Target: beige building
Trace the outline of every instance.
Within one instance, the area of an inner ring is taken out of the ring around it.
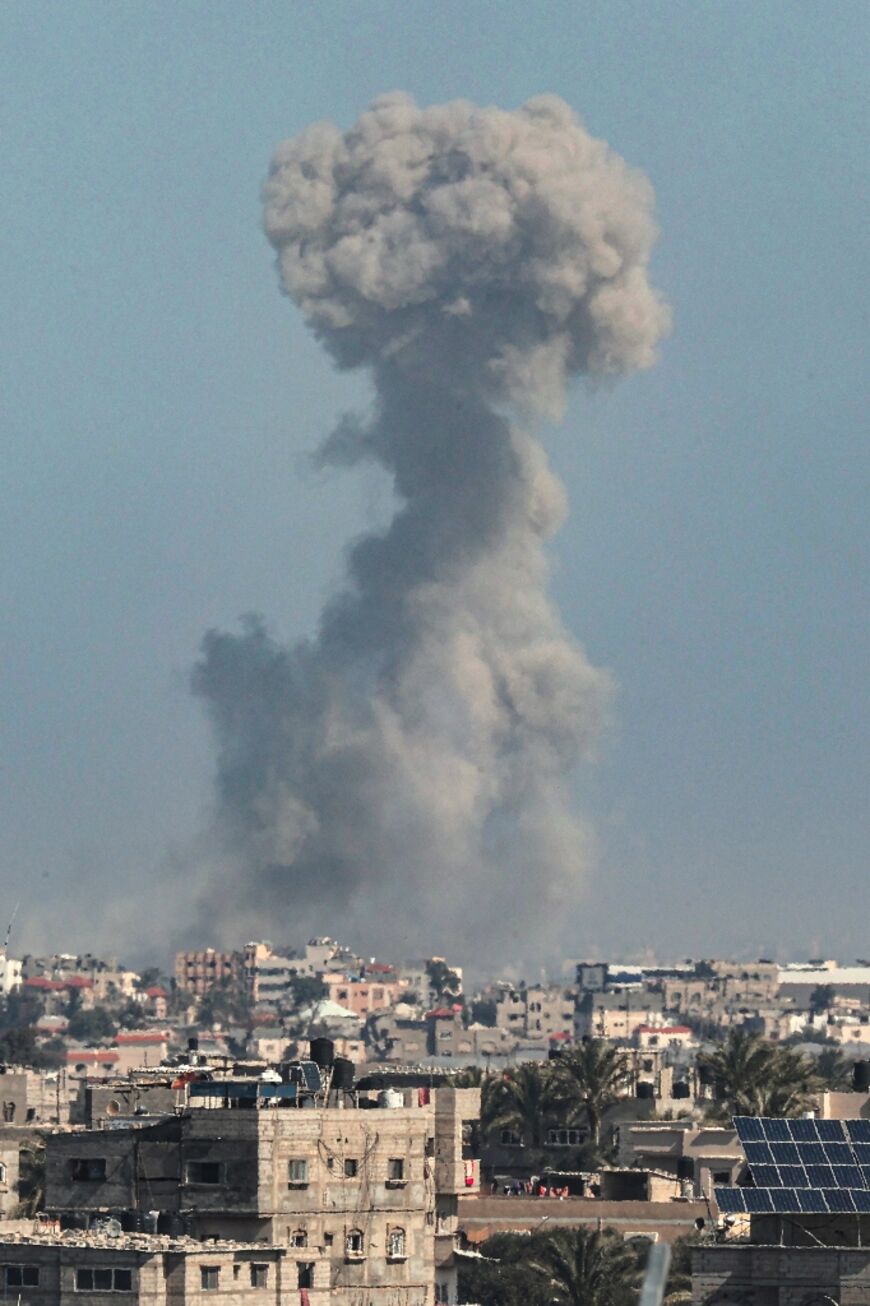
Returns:
[[[340,1097],[331,1105],[300,1109],[296,1101],[279,1095],[286,1086],[247,1081],[203,1083],[184,1113],[152,1125],[53,1135],[47,1141],[46,1210],[60,1221],[111,1216],[126,1224],[141,1210],[157,1212],[160,1222],[177,1222],[196,1238],[259,1242],[286,1248],[312,1306],[423,1306],[456,1300],[455,1239],[459,1196],[477,1190],[479,1168],[470,1148],[479,1111],[479,1089],[408,1089]]]
[[[202,996],[218,983],[225,980],[239,980],[242,975],[242,959],[239,953],[218,951],[212,948],[197,950],[183,951],[176,954],[175,965],[175,978],[179,987],[198,996]]]
[[[628,1042],[632,1040],[640,1026],[665,1025],[660,997],[642,991],[618,990],[610,992],[588,992],[583,995],[578,1004],[575,1017],[575,1036],[578,1041],[584,1038],[599,1038]]]
[[[0,1236],[0,1297],[27,1306],[85,1306],[92,1302],[111,1300],[142,1306],[205,1306],[217,1300],[232,1306],[274,1306],[299,1301],[299,1272],[287,1249],[221,1241],[205,1246],[190,1239],[111,1233],[51,1232]]]
[[[504,988],[500,991],[496,1005],[496,1026],[522,1040],[544,1042],[555,1035],[573,1032],[575,1017],[575,992],[570,988],[538,985],[529,987]]]
[[[710,1198],[714,1185],[730,1185],[735,1182],[745,1162],[744,1152],[734,1129],[715,1126],[694,1127],[688,1122],[651,1121],[640,1124],[624,1126],[622,1130],[635,1163],[641,1168],[672,1176],[685,1184],[685,1196]]]
[[[331,1001],[352,1012],[358,1017],[365,1018],[371,1013],[391,1007],[399,998],[401,990],[398,980],[386,981],[377,978],[349,979],[341,974],[323,974],[322,981],[328,990],[328,996]]]

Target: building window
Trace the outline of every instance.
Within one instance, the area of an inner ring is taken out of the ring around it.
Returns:
[[[97,1182],[106,1180],[106,1158],[93,1157],[95,1158],[74,1158],[69,1163],[71,1180],[75,1182]]]
[[[334,1243],[334,1234],[330,1232],[324,1233],[324,1246],[328,1248],[332,1247]]]
[[[388,1259],[393,1260],[405,1259],[406,1255],[406,1239],[405,1230],[399,1227],[389,1230],[387,1244],[387,1253]]]
[[[292,1159],[288,1161],[288,1185],[292,1187],[308,1185],[308,1162],[304,1159]]]
[[[447,1284],[436,1282],[435,1287],[435,1298],[436,1306],[448,1306],[449,1302],[449,1289]]]
[[[7,1178],[6,1166],[0,1162],[0,1183],[5,1185]]]
[[[222,1166],[221,1162],[201,1161],[188,1161],[186,1168],[186,1179],[189,1184],[216,1185],[222,1183]]]
[[[364,1236],[361,1230],[353,1229],[348,1232],[346,1236],[346,1257],[350,1259],[359,1259],[365,1256],[364,1243]]]
[[[4,1101],[3,1106],[3,1122],[10,1122],[14,1121],[16,1105],[14,1101]]]
[[[10,1265],[5,1267],[5,1284],[7,1288],[34,1287],[39,1285],[39,1267],[24,1265]]]
[[[83,1267],[76,1270],[76,1291],[83,1291],[128,1292],[132,1290],[132,1270],[127,1268],[119,1268],[95,1267],[87,1268]]]
[[[522,1139],[520,1134],[513,1130],[509,1129],[502,1129],[500,1135],[500,1141],[502,1146],[511,1146],[513,1147],[522,1146]]]
[[[344,1162],[344,1175],[348,1178],[353,1178],[357,1177],[358,1171],[358,1161],[355,1159],[346,1159]]]
[[[388,1185],[397,1186],[405,1183],[405,1166],[403,1158],[390,1158],[388,1162],[387,1179]]]
[[[218,1291],[220,1284],[220,1267],[216,1266],[206,1266],[204,1265],[200,1267],[201,1275],[201,1288],[205,1291]]]
[[[307,1230],[304,1228],[299,1228],[290,1233],[289,1238],[289,1246],[296,1248],[304,1248],[308,1246]]]
[[[582,1134],[580,1130],[576,1129],[549,1129],[547,1137],[547,1145],[553,1147],[575,1146],[579,1145],[582,1139]]]
[[[313,1279],[314,1263],[307,1263],[297,1262],[297,1287],[301,1289],[311,1289],[313,1286]]]
[[[250,1265],[250,1278],[251,1286],[257,1288],[266,1288],[268,1285],[268,1268],[267,1264],[255,1263]]]

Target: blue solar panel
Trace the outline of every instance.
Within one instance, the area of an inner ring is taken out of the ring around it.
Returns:
[[[836,1165],[833,1167],[836,1184],[843,1188],[861,1188],[863,1185],[863,1179],[859,1167],[852,1165]]]
[[[787,1165],[779,1167],[780,1184],[784,1187],[810,1187],[807,1174],[803,1166],[797,1165]],[[762,1185],[763,1181],[759,1179],[755,1169],[752,1174],[758,1186]]]
[[[845,1137],[842,1122],[835,1120],[825,1120],[819,1119],[816,1123],[820,1139],[824,1142],[843,1142]]]
[[[847,1132],[850,1136],[853,1142],[870,1143],[870,1119],[856,1119],[845,1122]]]
[[[823,1143],[817,1142],[802,1142],[798,1145],[798,1149],[801,1161],[804,1165],[813,1164],[824,1164],[826,1160]]]
[[[744,1191],[744,1198],[746,1205],[746,1210],[751,1213],[771,1212],[772,1208],[771,1189],[747,1188]]]
[[[835,1181],[832,1167],[827,1165],[810,1165],[806,1167],[810,1187],[830,1187],[834,1186]]]
[[[746,1158],[750,1165],[759,1164],[773,1164],[773,1158],[770,1145],[765,1142],[747,1142],[745,1146]]]
[[[751,1168],[752,1179],[757,1187],[770,1187],[781,1186],[780,1170],[774,1165],[753,1165]]]
[[[813,1119],[796,1119],[790,1121],[790,1130],[792,1138],[796,1141],[801,1142],[814,1142],[818,1140],[818,1134],[816,1126],[816,1121]]]
[[[862,1187],[870,1190],[870,1166],[861,1166],[863,1181]]]
[[[720,1212],[730,1213],[735,1212],[745,1213],[744,1193],[742,1189],[734,1187],[715,1187],[714,1194]]]
[[[741,1142],[762,1141],[765,1136],[761,1121],[755,1117],[737,1116],[732,1119]]]
[[[831,1211],[837,1213],[850,1212],[854,1212],[855,1208],[850,1191],[846,1189],[835,1189],[824,1189],[823,1194]]]
[[[762,1123],[764,1130],[765,1136],[768,1140],[778,1142],[787,1142],[791,1140],[789,1128],[789,1121],[785,1119],[775,1118],[763,1118]]]
[[[805,1213],[827,1213],[828,1209],[819,1189],[801,1189],[796,1191],[797,1204],[800,1212]]]
[[[864,1189],[854,1190],[852,1195],[855,1203],[856,1210],[860,1213],[870,1213],[870,1192]]]
[[[795,1190],[783,1187],[769,1189],[773,1210],[779,1213],[794,1212],[798,1210],[797,1200]]]
[[[854,1142],[852,1149],[859,1164],[870,1165],[870,1143]]]
[[[771,1150],[775,1164],[795,1164],[799,1163],[800,1159],[798,1148],[796,1144],[792,1143],[780,1143],[771,1143]]]

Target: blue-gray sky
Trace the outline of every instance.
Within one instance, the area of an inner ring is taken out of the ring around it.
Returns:
[[[338,376],[279,289],[260,223],[259,191],[274,145],[320,117],[347,126],[374,95],[402,87],[424,104],[459,97],[511,107],[542,91],[564,96],[594,133],[651,176],[662,234],[652,275],[674,307],[674,330],[656,370],[590,393],[579,388],[547,447],[571,497],[571,517],[554,544],[554,592],[570,630],[620,686],[597,772],[582,775],[577,803],[598,831],[598,863],[576,913],[576,953],[864,955],[867,951],[866,476],[865,405],[868,11],[864,4],[516,3],[255,3],[43,4],[3,5],[0,86],[3,476],[0,485],[0,586],[2,903],[22,898],[17,945],[135,950],[141,927],[124,894],[154,880],[151,920],[178,915],[166,860],[185,866],[209,805],[213,747],[187,678],[204,630],[256,609],[284,639],[308,632],[339,579],[347,540],[389,513],[389,492],[375,473],[313,474],[303,459],[343,410],[367,396],[360,379]],[[292,938],[292,918],[272,931]]]

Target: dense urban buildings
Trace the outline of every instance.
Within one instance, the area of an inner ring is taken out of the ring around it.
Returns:
[[[228,1301],[395,1306],[494,1301],[508,1269],[491,1252],[519,1256],[545,1238],[589,1238],[604,1229],[641,1264],[650,1244],[670,1242],[691,1299],[706,1306],[808,1306],[809,1301],[867,1302],[869,1214],[791,1213],[784,1224],[721,1209],[771,1174],[756,1170],[732,1115],[858,1123],[870,1130],[870,967],[823,961],[787,965],[709,960],[651,967],[584,961],[561,964],[550,981],[497,976],[467,986],[462,968],[450,957],[381,960],[357,954],[328,937],[293,948],[257,940],[229,950],[206,948],[178,954],[170,976],[155,967],[136,973],[116,958],[66,955],[7,957],[0,1042],[0,1266],[6,1293],[27,1302],[73,1302],[108,1292],[139,1303],[201,1302],[217,1291]],[[860,1197],[824,1200],[870,1202],[870,1159],[861,1155]],[[535,1306],[534,1270],[524,1290]]]

